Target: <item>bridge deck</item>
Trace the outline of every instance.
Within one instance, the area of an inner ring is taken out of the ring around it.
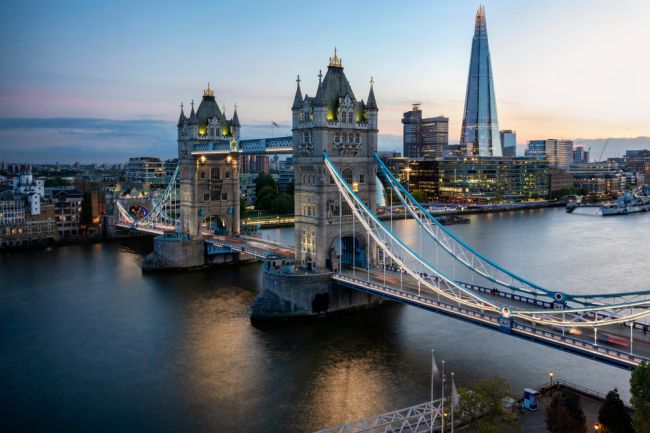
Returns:
[[[496,330],[502,330],[499,314],[469,308],[452,304],[449,300],[439,299],[433,294],[423,290],[418,293],[417,283],[404,273],[401,289],[399,282],[399,273],[387,271],[387,279],[384,285],[383,275],[375,271],[370,272],[370,279],[366,270],[353,271],[347,270],[343,273],[334,274],[334,279],[341,284],[392,300],[436,312]],[[563,334],[561,330],[547,327],[529,325],[513,320],[512,328],[507,330],[509,334],[578,354],[624,368],[633,368],[641,362],[650,360],[650,338],[637,328],[633,330],[633,355],[624,350],[629,348],[616,348],[594,343],[592,328],[580,328],[581,335],[572,334],[570,330]],[[609,326],[600,331],[623,338],[629,338],[629,333],[616,326]],[[488,294],[502,304],[517,307],[527,306],[523,302]]]

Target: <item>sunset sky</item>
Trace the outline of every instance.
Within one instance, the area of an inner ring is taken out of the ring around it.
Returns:
[[[401,148],[401,114],[419,101],[426,116],[444,115],[450,117],[450,143],[459,139],[475,13],[478,1],[349,2],[219,1],[191,2],[77,1],[36,2],[4,0],[0,6],[0,43],[3,59],[0,63],[0,160],[30,161],[122,161],[141,154],[168,157],[175,153],[175,125],[181,101],[198,100],[209,81],[220,105],[225,105],[229,116],[236,102],[245,138],[271,135],[271,120],[282,125],[274,134],[289,134],[290,111],[297,73],[301,76],[303,93],[315,94],[319,69],[326,69],[328,58],[336,46],[357,99],[366,98],[372,75],[380,113],[380,149]],[[519,144],[537,138],[596,138],[650,136],[650,1],[549,0],[541,1],[485,1],[488,30],[500,128],[517,130]]]

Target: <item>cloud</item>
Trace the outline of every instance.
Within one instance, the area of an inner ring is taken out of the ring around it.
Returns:
[[[0,119],[0,160],[35,163],[70,162],[123,162],[134,156],[149,155],[164,158],[173,157],[176,153],[176,131],[174,122],[153,119],[119,120],[88,118],[23,118],[19,119]]]

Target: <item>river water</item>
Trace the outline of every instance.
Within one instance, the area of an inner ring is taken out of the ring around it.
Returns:
[[[151,242],[142,240],[0,254],[0,431],[116,432],[121,431],[162,432],[310,431],[422,402],[429,397],[430,350],[435,349],[439,366],[444,359],[448,371],[454,371],[459,387],[496,375],[504,376],[516,391],[545,382],[551,369],[560,377],[604,393],[616,386],[629,399],[629,372],[408,306],[394,304],[335,318],[255,328],[250,322],[247,308],[260,289],[259,264],[186,273],[141,274],[139,261],[151,249]],[[450,227],[481,252],[534,281],[550,287],[577,292],[648,289],[650,278],[650,214],[605,218],[589,215],[565,214],[562,208],[471,216],[472,224]],[[414,221],[394,221],[395,231],[418,248]],[[293,229],[267,230],[263,235],[293,244]],[[423,249],[431,262],[437,260],[431,248]],[[450,267],[442,256],[437,259],[440,267]]]

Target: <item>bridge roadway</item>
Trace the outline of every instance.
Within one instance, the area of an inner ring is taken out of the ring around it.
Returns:
[[[601,337],[605,335],[613,336],[623,344],[604,345],[600,338],[594,344],[594,332],[592,328],[571,328],[564,332],[559,328],[524,323],[513,318],[511,328],[502,328],[499,314],[486,311],[482,311],[456,305],[450,300],[441,298],[425,289],[418,292],[417,282],[407,274],[403,274],[402,286],[400,290],[400,273],[386,270],[386,280],[384,285],[383,271],[360,269],[346,269],[341,273],[334,274],[334,279],[340,284],[388,299],[436,312],[496,330],[500,330],[515,336],[577,354],[616,366],[626,368],[633,368],[641,362],[650,360],[650,336],[644,334],[642,328],[633,328],[633,342],[631,346],[629,327],[623,329],[616,325],[601,327],[599,333]],[[480,293],[484,297],[502,304],[520,308],[530,309],[531,303],[488,293]],[[631,349],[633,354],[627,352]]]

